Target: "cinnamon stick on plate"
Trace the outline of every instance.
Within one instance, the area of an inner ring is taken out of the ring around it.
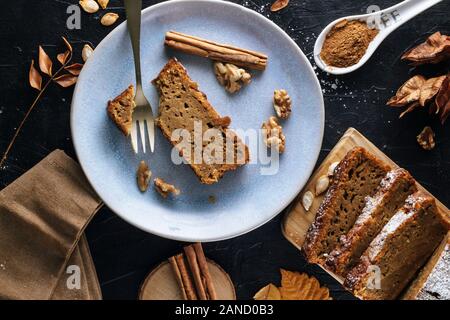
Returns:
[[[191,54],[209,58],[213,60],[233,64],[237,66],[251,68],[249,69],[264,70],[266,67],[268,58],[265,54],[224,44],[217,43],[212,41],[189,35],[174,31],[170,31],[166,33],[165,40],[165,45],[172,48]]]

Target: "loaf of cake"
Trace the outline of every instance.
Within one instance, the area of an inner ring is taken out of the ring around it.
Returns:
[[[344,284],[355,296],[365,300],[389,300],[397,298],[407,285],[414,277],[418,270],[422,267],[445,236],[447,229],[432,197],[419,190],[407,198],[404,205],[389,221],[371,243],[360,259],[359,263],[347,274]]]
[[[446,239],[440,245],[416,278],[402,297],[405,300],[450,300],[450,233],[447,233]]]
[[[367,197],[364,208],[347,235],[341,237],[340,243],[328,256],[326,262],[326,267],[337,274],[343,276],[357,263],[359,258],[367,248],[371,242],[389,220],[403,205],[406,198],[417,190],[413,177],[404,169],[399,168],[389,171],[381,182],[374,196],[372,197]]]
[[[343,160],[338,164],[334,171],[334,176],[331,184],[316,214],[315,220],[309,229],[303,246],[303,250],[307,258],[310,263],[318,263],[324,265],[326,257],[337,245],[341,236],[346,234],[354,224],[365,204],[365,197],[373,195],[380,182],[391,168],[361,147],[355,147],[347,153]]]
[[[249,162],[249,149],[232,130],[228,129],[231,119],[227,117],[221,117],[209,103],[205,94],[199,91],[197,83],[190,78],[182,64],[175,59],[170,59],[153,83],[158,90],[160,96],[159,107],[159,116],[156,122],[164,135],[178,150],[185,160],[191,167],[202,183],[211,184],[218,182],[225,172],[235,169]],[[215,154],[212,160],[209,153],[204,153],[212,143],[216,144],[219,140],[223,142],[221,147]],[[173,136],[173,132],[181,130],[189,134],[189,141],[182,141],[182,138]],[[203,141],[202,136],[209,129],[216,129],[213,137],[207,141]],[[195,141],[194,128],[199,131],[201,141]]]
[[[136,106],[134,100],[135,93],[133,85],[131,85],[118,96],[112,100],[108,101],[107,112],[111,119],[122,132],[125,136],[129,136],[131,132],[132,126],[132,115],[134,110]]]

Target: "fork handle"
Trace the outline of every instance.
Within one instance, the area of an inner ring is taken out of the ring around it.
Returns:
[[[140,42],[141,20],[142,0],[124,0],[126,12],[127,20],[127,24],[128,28],[133,51],[135,68],[136,80],[136,84],[137,90],[142,88],[141,66],[140,59]]]

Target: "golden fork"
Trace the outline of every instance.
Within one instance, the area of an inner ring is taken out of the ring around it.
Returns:
[[[142,0],[124,0],[127,19],[127,24],[133,51],[136,79],[136,90],[135,101],[136,107],[133,114],[133,122],[131,134],[131,140],[134,152],[138,154],[138,131],[140,131],[141,143],[143,153],[146,153],[146,131],[151,153],[154,149],[155,134],[154,131],[154,118],[151,106],[144,94],[142,87],[142,82],[140,56],[140,38],[141,20]]]

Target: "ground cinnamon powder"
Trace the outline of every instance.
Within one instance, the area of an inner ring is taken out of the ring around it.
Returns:
[[[378,34],[379,30],[369,28],[365,22],[354,20],[350,21],[344,20],[335,25],[326,36],[320,55],[323,61],[329,66],[342,67],[348,67],[358,63],[365,53],[370,43],[375,37]]]

